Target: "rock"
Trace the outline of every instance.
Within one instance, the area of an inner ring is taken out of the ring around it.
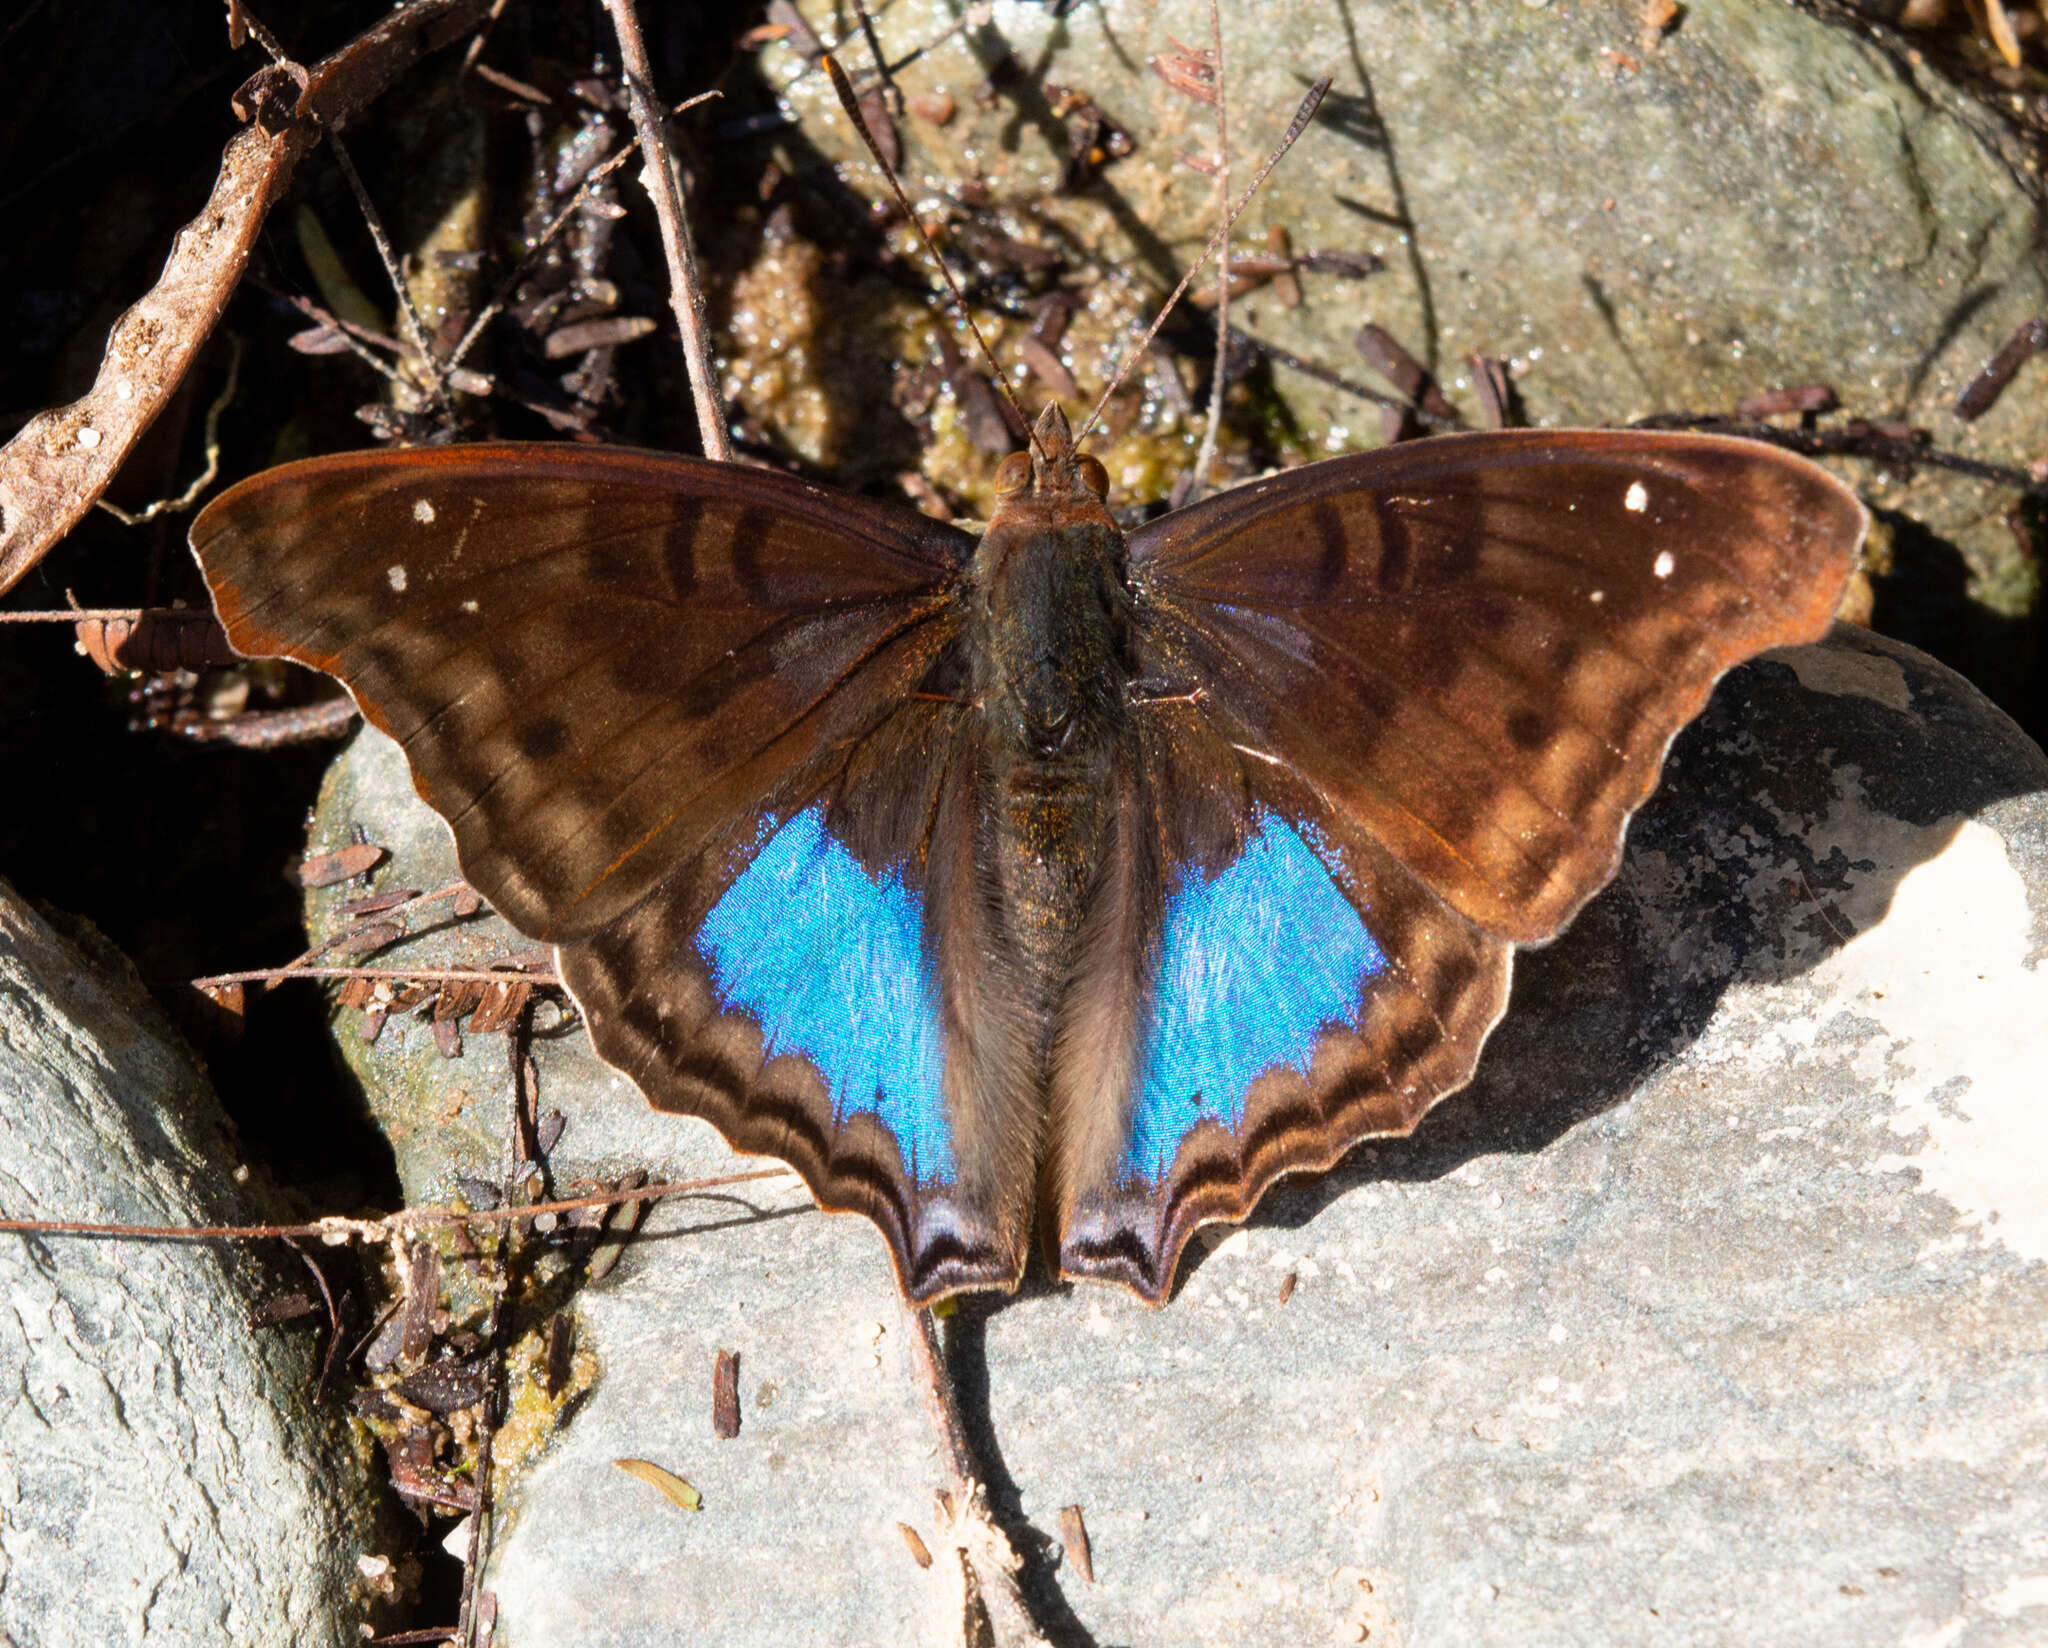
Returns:
[[[356,1555],[374,1551],[370,1488],[333,1413],[312,1405],[313,1365],[306,1336],[251,1330],[248,1316],[272,1275],[258,1259],[225,1245],[0,1234],[0,1641],[23,1648],[104,1648],[104,1644],[357,1643]],[[118,956],[84,953],[0,882],[0,1211],[11,1217],[170,1225],[249,1221],[264,1216],[233,1177],[238,1152],[202,1074]]]
[[[1317,74],[1336,77],[1320,114],[1244,215],[1237,249],[1261,253],[1269,226],[1285,227],[1296,251],[1376,252],[1387,266],[1364,281],[1305,271],[1303,305],[1286,309],[1271,285],[1232,305],[1237,326],[1324,369],[1387,390],[1352,344],[1361,322],[1376,322],[1436,373],[1468,420],[1477,416],[1466,355],[1505,357],[1532,423],[1606,425],[1674,411],[1728,412],[1740,398],[1785,385],[1833,384],[1849,416],[1910,421],[1947,449],[2014,466],[2048,450],[2048,395],[2020,384],[1975,425],[1952,418],[1954,397],[2021,323],[2048,310],[2038,239],[2039,174],[2000,115],[1863,21],[1845,28],[1781,0],[1732,0],[1684,9],[1674,29],[1646,43],[1634,3],[1448,6],[1389,0],[1226,0],[1222,8],[1235,188],[1249,180]],[[1001,7],[999,23],[961,29],[955,0],[902,0],[874,22],[906,95],[950,98],[959,112],[942,126],[913,116],[894,122],[912,195],[933,202],[977,179],[1014,237],[1060,247],[1091,310],[1076,317],[1060,352],[1090,402],[1133,329],[1199,253],[1215,227],[1214,181],[1179,159],[1213,150],[1214,114],[1173,88],[1151,62],[1209,34],[1204,9],[1115,0],[1078,9]],[[1957,644],[1976,673],[2001,624],[2032,610],[2039,577],[2004,518],[2011,495],[1931,469],[1901,481],[1860,463],[1851,476],[1903,532],[1892,562],[1907,596],[1980,602]],[[818,68],[786,41],[762,51],[762,73],[802,124],[785,142],[787,168],[817,184],[820,156],[861,196],[883,200],[882,184]],[[1277,404],[1245,413],[1313,454],[1378,443],[1378,409],[1282,365],[1273,369]],[[1059,189],[1067,148],[1081,128],[1057,89],[1090,98],[1136,145],[1078,193]],[[1118,489],[1149,503],[1190,459],[1200,420],[1178,422],[1155,400],[1146,413],[1182,443],[1176,453],[1105,451]],[[903,331],[874,325],[822,348],[825,394],[862,346],[900,348]],[[829,44],[848,16],[833,0],[805,0],[800,9]],[[844,417],[854,455],[876,444],[872,412]],[[840,54],[857,75],[872,59],[855,29]],[[1014,362],[1030,316],[1010,323],[999,353]],[[834,283],[819,301],[847,308],[854,294]]]
[[[1623,873],[1555,945],[1528,954],[1477,1081],[1405,1141],[1365,1148],[1329,1178],[1273,1193],[1248,1229],[1221,1238],[1156,1313],[1111,1290],[1049,1290],[967,1304],[949,1323],[950,1354],[1004,1520],[1031,1558],[1031,1589],[1054,1640],[1261,1645],[1346,1640],[1490,1643],[1779,1640],[1793,1619],[1802,1643],[2039,1640],[2048,1591],[2027,1541],[2048,1515],[2038,1463],[2048,1436],[2048,1160],[2037,1074],[2048,1062],[2048,760],[1966,683],[1912,649],[1845,626],[1825,646],[1785,651],[1736,672],[1674,748],[1663,788],[1633,824]],[[666,1204],[610,1280],[582,1293],[580,1339],[602,1374],[551,1453],[506,1491],[513,1526],[492,1562],[501,1644],[668,1642],[682,1620],[704,1642],[861,1644],[915,1641],[926,1586],[894,1523],[932,1532],[936,1463],[880,1238],[859,1219],[819,1217],[792,1180]],[[576,1169],[633,1165],[674,1178],[745,1167],[698,1124],[655,1116],[560,1040],[542,1047],[542,1102],[563,1108]],[[382,842],[446,839],[368,734],[348,757],[350,810]],[[412,1025],[385,1034],[364,1069],[403,1067],[403,1090],[470,1080]],[[735,1441],[714,1436],[710,1371],[719,1348],[739,1353],[743,1424]],[[647,1458],[693,1483],[705,1503],[692,1515],[613,1468],[618,1457]],[[1081,1582],[1058,1554],[1058,1513],[1083,1507],[1097,1583]],[[399,857],[396,876],[429,887],[451,867]]]

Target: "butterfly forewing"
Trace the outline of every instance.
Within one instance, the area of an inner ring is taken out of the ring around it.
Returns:
[[[351,455],[272,470],[223,496],[196,522],[193,541],[233,644],[247,655],[288,657],[343,679],[368,717],[403,744],[421,794],[451,823],[464,873],[521,931],[555,944],[598,1048],[660,1106],[706,1117],[739,1148],[790,1160],[825,1205],[868,1213],[887,1233],[908,1292],[1015,1282],[1028,1228],[1036,1117],[1013,1096],[1033,1075],[983,988],[1003,955],[976,877],[975,731],[943,685],[959,676],[959,569],[972,540],[925,517],[765,473],[652,454],[525,445]]]
[[[1520,431],[1432,440],[1320,464],[1235,490],[1141,528],[1130,543],[1141,600],[1140,652],[1147,680],[1196,684],[1230,738],[1292,769],[1466,916],[1521,944],[1548,939],[1614,872],[1626,815],[1654,789],[1670,738],[1699,711],[1719,674],[1760,649],[1818,637],[1838,605],[1863,525],[1855,497],[1813,466],[1751,443],[1706,436]]]
[[[422,794],[452,823],[469,879],[523,930],[552,941],[592,930],[642,896],[679,852],[798,772],[812,750],[873,721],[918,683],[953,639],[952,580],[969,539],[933,521],[761,472],[636,452],[512,446],[347,455],[276,469],[226,494],[195,524],[194,541],[231,640],[245,655],[289,657],[344,680],[372,720],[404,745]]]

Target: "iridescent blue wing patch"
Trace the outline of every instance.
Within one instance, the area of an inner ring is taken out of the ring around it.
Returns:
[[[1234,1133],[1255,1080],[1286,1069],[1307,1079],[1315,1046],[1327,1032],[1351,1028],[1368,987],[1387,970],[1387,959],[1358,909],[1339,891],[1313,825],[1292,826],[1268,808],[1254,808],[1251,833],[1237,859],[1211,877],[1191,865],[1168,895],[1148,993],[1152,1008],[1144,1032],[1125,1163],[1135,1176],[1152,1184],[1163,1180],[1183,1139],[1204,1119]]]
[[[710,966],[713,990],[724,1010],[750,1015],[762,1030],[764,1058],[799,1056],[814,1064],[831,1096],[835,1128],[857,1113],[872,1114],[897,1141],[908,1176],[921,1186],[945,1182],[956,1173],[956,1157],[943,1101],[944,1050],[936,954],[927,937],[925,899],[907,884],[903,865],[868,871],[826,827],[823,807],[814,805],[773,829],[751,862],[719,899],[697,932],[697,948]]]

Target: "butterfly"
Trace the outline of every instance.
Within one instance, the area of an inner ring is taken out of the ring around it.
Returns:
[[[1161,1302],[1195,1229],[1245,1218],[1280,1175],[1328,1169],[1363,1138],[1403,1134],[1468,1079],[1506,1003],[1515,949],[1551,940],[1617,869],[1626,819],[1655,789],[1666,748],[1728,668],[1764,649],[1819,638],[1835,613],[1866,525],[1854,494],[1803,459],[1739,439],[1674,433],[1515,431],[1435,437],[1286,470],[1121,531],[1107,510],[1107,477],[1052,406],[997,474],[998,504],[980,538],[902,507],[761,470],[643,451],[560,445],[464,445],[313,458],[244,480],[198,517],[192,543],[234,648],[330,673],[406,752],[420,793],[452,828],[463,873],[518,930],[550,945],[598,1052],[660,1108],[704,1117],[737,1149],[789,1162],[825,1208],[863,1213],[880,1229],[910,1302],[1020,1282],[1035,1235],[1055,1276],[1109,1280]]]

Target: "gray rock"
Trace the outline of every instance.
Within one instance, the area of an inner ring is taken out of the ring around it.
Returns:
[[[1962,453],[2019,465],[2048,447],[2048,395],[2018,387],[1974,426],[1951,417],[1953,398],[2020,323],[2048,309],[2036,229],[2040,177],[1997,116],[1862,23],[1846,28],[1782,0],[1724,0],[1687,7],[1673,32],[1646,46],[1633,3],[1418,5],[1401,0],[1228,0],[1222,5],[1236,187],[1242,188],[1317,74],[1336,77],[1321,114],[1245,214],[1237,246],[1260,251],[1268,225],[1285,226],[1296,249],[1376,251],[1388,266],[1366,282],[1305,273],[1303,306],[1287,310],[1270,287],[1233,305],[1240,327],[1322,367],[1377,384],[1351,344],[1360,322],[1378,322],[1437,373],[1470,418],[1467,352],[1507,358],[1532,422],[1553,425],[1616,424],[1658,412],[1730,410],[1739,398],[1776,386],[1832,382],[1852,415],[1910,421]],[[1002,6],[989,27],[959,29],[956,0],[900,0],[874,21],[906,94],[948,94],[959,111],[943,128],[911,115],[896,122],[912,194],[935,196],[981,178],[1024,239],[1051,239],[1103,271],[1081,294],[1118,325],[1157,299],[1114,299],[1121,276],[1163,294],[1199,252],[1215,226],[1214,182],[1177,158],[1213,149],[1213,114],[1172,89],[1149,65],[1174,36],[1206,43],[1206,9],[1106,0],[1059,18],[1049,6]],[[2038,580],[1982,484],[1928,471],[1901,483],[1859,465],[1857,483],[1961,552],[1971,597],[2010,617],[2029,610]],[[795,171],[822,154],[859,194],[882,199],[880,181],[820,73],[786,44],[762,53],[763,72],[802,121],[787,158]],[[1057,192],[1067,130],[1045,83],[1084,91],[1137,141],[1085,194]],[[1304,441],[1334,451],[1378,442],[1377,410],[1282,366],[1275,384]],[[1128,339],[1082,315],[1062,350],[1088,396]],[[846,6],[807,0],[800,8],[856,73],[871,61]],[[1007,48],[1022,67],[984,107],[974,92]]]
[[[2048,760],[1961,679],[1910,649],[1846,627],[1829,641],[1738,670],[1674,749],[1663,788],[1634,823],[1622,876],[1555,945],[1528,954],[1477,1081],[1405,1141],[1363,1149],[1332,1176],[1272,1194],[1249,1228],[1215,1243],[1160,1312],[1111,1291],[1047,1289],[966,1305],[948,1326],[951,1358],[1005,1519],[1056,1643],[2038,1642],[2047,1626],[2048,1164],[2039,1072],[2048,1062]],[[928,1585],[893,1524],[931,1530],[937,1467],[880,1238],[860,1220],[820,1217],[791,1180],[668,1204],[613,1277],[578,1301],[600,1381],[550,1453],[507,1493],[513,1525],[492,1566],[503,1643],[657,1644],[679,1628],[719,1644],[901,1644],[915,1637]],[[675,1178],[745,1167],[698,1124],[655,1116],[565,1040],[544,1047],[543,1097],[570,1115],[562,1145],[584,1167],[638,1165]],[[354,812],[380,841],[446,839],[367,734],[349,757]],[[413,1026],[378,1043],[413,1092],[466,1078]],[[733,1442],[713,1437],[709,1377],[717,1348],[740,1353],[744,1427]],[[612,1467],[616,1457],[647,1457],[693,1482],[706,1503],[692,1516]],[[1084,1584],[1058,1557],[1058,1508],[1084,1507],[1098,1582]],[[407,883],[431,886],[449,865],[401,862]],[[382,762],[391,791],[374,803],[363,779]]]
[[[21,1648],[102,1648],[108,1644],[355,1644],[357,1553],[371,1551],[370,1488],[333,1417],[312,1407],[312,1363],[305,1337],[252,1331],[247,1318],[266,1273],[252,1257],[220,1245],[0,1235],[0,1641]],[[0,882],[0,1207],[11,1217],[170,1225],[245,1221],[262,1216],[233,1179],[237,1151],[204,1078],[118,956],[84,954]]]

